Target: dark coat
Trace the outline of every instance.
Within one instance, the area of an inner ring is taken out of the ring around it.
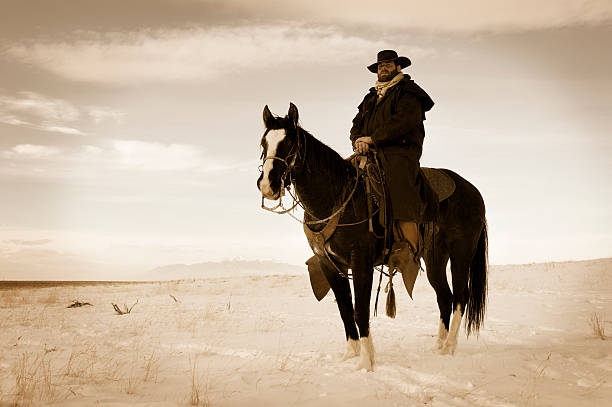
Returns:
[[[372,137],[384,170],[391,201],[393,219],[422,223],[433,220],[437,208],[427,208],[438,202],[432,202],[432,192],[420,171],[420,160],[425,133],[423,124],[425,113],[433,107],[434,103],[424,90],[411,80],[409,75],[404,74],[404,79],[387,91],[379,102],[375,88],[371,88],[358,108],[350,133],[350,139],[354,143],[357,138],[364,136]]]

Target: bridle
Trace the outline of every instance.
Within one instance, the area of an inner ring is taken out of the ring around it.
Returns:
[[[291,175],[292,170],[295,168],[299,149],[299,137],[298,142],[289,154],[288,154],[286,159],[275,156],[270,156],[264,157],[261,165],[259,166],[260,172],[263,172],[263,166],[267,160],[277,160],[285,164],[285,170],[280,178],[281,185],[280,186],[280,191],[277,205],[273,207],[269,207],[265,206],[265,201],[262,194],[262,200],[261,207],[268,211],[279,214],[284,214],[291,211],[301,204],[291,193],[291,195],[294,200],[293,205],[288,209],[284,207],[282,200],[286,188],[288,189],[293,182]],[[267,129],[262,137],[263,139],[271,129]],[[289,177],[289,184],[285,185],[286,183],[287,177]],[[286,162],[290,159],[290,163]],[[281,208],[280,211],[276,209]]]
[[[263,172],[263,166],[268,159],[274,160],[278,160],[285,164],[286,168],[280,179],[281,183],[280,188],[280,192],[277,205],[273,207],[269,207],[265,206],[265,201],[262,195],[261,207],[266,210],[278,214],[284,214],[289,213],[290,216],[299,222],[306,225],[311,225],[325,223],[343,211],[352,199],[357,189],[360,179],[360,175],[356,176],[354,185],[350,193],[347,198],[338,209],[329,216],[323,219],[319,219],[307,210],[303,205],[295,193],[290,190],[290,185],[294,184],[292,176],[292,171],[296,166],[297,158],[299,157],[300,145],[299,131],[298,134],[298,141],[285,159],[275,156],[268,156],[264,158],[262,163],[259,167]],[[316,220],[311,221],[303,221],[291,213],[298,205],[310,216]],[[282,198],[285,193],[286,188],[293,201],[291,207],[287,208],[283,205]],[[349,224],[339,224],[336,226],[351,226],[366,222],[368,218],[358,222]],[[302,155],[302,163],[299,165],[303,167],[306,156],[305,151]],[[262,137],[265,137],[271,129],[267,129]],[[289,184],[285,185],[288,176],[289,178]],[[294,157],[289,164],[290,157]],[[351,156],[351,158],[357,154],[356,153]],[[304,139],[304,146],[306,145]]]
[[[278,160],[285,164],[286,168],[280,179],[281,183],[279,196],[277,205],[273,207],[266,207],[263,195],[261,207],[266,210],[278,214],[288,214],[294,219],[303,225],[308,225],[319,224],[327,222],[345,210],[346,207],[353,197],[358,187],[362,174],[358,173],[355,178],[355,182],[351,191],[347,198],[338,209],[329,216],[323,219],[319,219],[307,210],[296,195],[290,188],[291,184],[295,185],[292,176],[292,171],[296,166],[296,162],[299,156],[300,139],[298,131],[298,141],[295,146],[285,159],[275,156],[271,156],[263,157],[263,151],[262,154],[263,161],[259,168],[260,172],[263,172],[263,166],[267,160]],[[377,270],[381,273],[376,298],[374,315],[376,315],[379,295],[383,275],[391,277],[396,272],[384,273],[384,264]],[[292,212],[297,206],[301,207],[305,213],[316,220],[311,221],[304,221],[295,216]],[[282,198],[285,192],[286,188],[294,202],[288,209],[283,205]],[[348,279],[352,279],[352,274],[342,271],[332,260],[332,264],[341,276]],[[352,226],[367,222],[371,218],[367,217],[364,219],[354,223],[339,223],[335,226]],[[303,166],[306,158],[305,150],[301,158],[300,166]],[[359,154],[355,153],[347,159],[349,161]],[[384,292],[387,292],[388,287],[393,285],[390,280]],[[271,129],[267,129],[262,137],[266,136]],[[289,185],[285,185],[288,176],[289,178]],[[305,136],[303,136],[304,140],[304,148],[306,145]],[[291,163],[286,162],[291,158]],[[378,213],[378,208],[374,214]]]

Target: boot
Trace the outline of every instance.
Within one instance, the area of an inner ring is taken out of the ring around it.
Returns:
[[[411,299],[414,285],[420,268],[420,258],[419,254],[408,241],[396,241],[392,247],[391,254],[389,260],[389,270],[398,269],[402,275],[403,281]]]

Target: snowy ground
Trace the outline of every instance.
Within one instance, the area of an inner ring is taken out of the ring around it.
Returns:
[[[373,373],[355,371],[356,360],[338,361],[346,346],[341,321],[331,293],[319,304],[312,295],[305,269],[302,275],[229,276],[195,280],[118,285],[0,290],[0,405],[124,406],[133,405],[162,406],[198,405],[227,406],[592,406],[610,405],[612,398],[612,338],[597,338],[588,320],[594,315],[601,317],[608,336],[612,331],[612,259],[591,261],[492,267],[489,280],[490,290],[486,323],[479,337],[466,338],[462,331],[455,356],[439,355],[431,350],[438,325],[438,312],[434,295],[423,274],[418,278],[413,302],[402,287],[397,285],[398,309],[395,321],[384,316],[384,293],[377,317],[371,322],[377,362]],[[139,300],[129,315],[116,315],[110,302],[130,305]],[[74,300],[89,301],[95,306],[70,309],[65,307]]]

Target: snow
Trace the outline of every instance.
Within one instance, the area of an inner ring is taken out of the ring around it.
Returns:
[[[462,326],[454,356],[440,354],[436,342],[440,322],[434,293],[422,273],[416,282],[413,302],[403,289],[397,288],[397,317],[393,320],[384,316],[384,296],[382,292],[377,316],[371,319],[371,337],[376,356],[373,373],[356,369],[360,357],[342,359],[348,345],[332,293],[318,303],[312,294],[306,268],[296,274],[232,274],[190,280],[101,285],[3,289],[0,281],[0,405],[117,406],[184,406],[193,404],[216,406],[552,406],[608,406],[612,397],[612,337],[598,338],[588,321],[594,314],[600,317],[608,336],[612,331],[612,258],[592,261],[496,266],[490,269],[488,311],[481,334],[466,339]],[[130,306],[139,300],[129,315],[116,315],[110,303]],[[91,302],[92,307],[66,308],[74,300]]]

